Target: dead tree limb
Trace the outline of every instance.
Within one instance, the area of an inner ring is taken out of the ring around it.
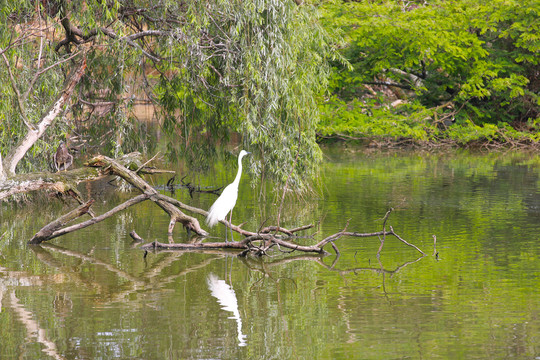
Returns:
[[[378,259],[380,258],[380,254],[384,245],[384,244],[386,237],[386,223],[390,214],[393,210],[393,208],[390,208],[386,213],[383,219],[383,237],[382,237],[380,246],[377,253],[377,257]]]
[[[384,218],[383,231],[368,233],[352,232],[346,231],[348,226],[348,222],[343,231],[331,235],[313,245],[301,245],[293,242],[300,238],[294,235],[290,236],[280,236],[268,233],[253,233],[239,228],[233,225],[233,229],[238,229],[247,237],[242,240],[234,242],[204,242],[185,244],[165,244],[157,241],[148,244],[142,245],[141,249],[150,250],[157,250],[161,249],[176,250],[193,250],[216,249],[239,249],[244,250],[238,255],[243,257],[249,254],[257,256],[268,255],[267,250],[276,245],[281,252],[293,252],[295,251],[325,255],[329,254],[323,248],[330,243],[338,256],[341,254],[334,242],[343,237],[379,237],[393,236],[408,246],[412,247],[424,256],[426,254],[416,246],[406,241],[397,234],[391,226],[389,232],[386,228],[386,222],[391,211],[388,211]],[[307,226],[294,229],[294,233],[300,229],[309,228],[312,226]],[[204,210],[194,208],[201,214],[207,214]],[[285,229],[284,233],[293,232]],[[281,248],[289,249],[291,251],[285,251]]]
[[[15,175],[4,181],[0,181],[0,201],[18,194],[24,194],[36,191],[50,191],[70,195],[77,194],[76,185],[84,181],[97,180],[106,176],[96,168],[86,167],[82,167],[54,173],[46,172],[39,172]],[[140,159],[143,155],[137,152],[133,152],[125,155],[117,160],[120,164],[132,170],[137,169],[140,174],[149,174],[174,173],[174,171],[149,168],[143,164]],[[83,203],[75,196],[74,196],[79,203]]]
[[[94,202],[94,200],[90,200],[71,211],[50,223],[37,232],[28,243],[31,244],[38,244],[51,238],[52,238],[52,234],[73,220],[87,213],[88,213],[90,207]]]
[[[400,237],[399,235],[395,233],[392,226],[390,226],[390,232],[387,234],[391,234],[394,236],[399,240],[408,246],[412,247],[418,251],[423,255],[425,255],[425,253],[418,248],[418,247],[413,244],[409,243],[405,240]]]
[[[99,216],[94,217],[91,219],[78,224],[62,228],[67,223],[84,214],[79,211],[79,209],[84,209],[84,206],[88,204],[88,208],[94,201],[92,200],[78,207],[67,214],[47,225],[38,232],[28,243],[31,244],[38,244],[44,241],[47,241],[57,237],[98,223],[131,206],[148,199],[147,195],[143,194],[135,197],[119,205],[105,213]]]
[[[117,161],[104,156],[100,155],[90,160],[86,165],[92,167],[98,167],[103,175],[112,175],[119,176],[143,193],[131,199],[103,214],[82,223],[62,228],[69,221],[77,217],[77,209],[46,226],[31,239],[29,243],[36,244],[94,224],[123,210],[130,206],[145,200],[150,199],[170,215],[170,221],[168,229],[169,243],[154,242],[140,246],[144,249],[194,250],[213,249],[234,249],[243,250],[239,256],[250,254],[257,256],[268,255],[268,251],[273,247],[277,247],[281,252],[288,253],[297,251],[324,255],[328,254],[323,248],[330,243],[339,258],[340,253],[334,241],[344,237],[379,237],[381,243],[377,256],[379,256],[387,235],[392,235],[405,244],[425,255],[418,247],[402,239],[391,226],[389,232],[385,227],[392,208],[383,217],[383,231],[368,233],[348,232],[349,220],[342,231],[329,236],[314,245],[303,245],[295,242],[301,238],[294,234],[299,231],[309,229],[312,225],[298,227],[292,230],[288,230],[278,226],[269,226],[257,232],[252,232],[223,220],[221,222],[235,231],[245,236],[243,240],[232,242],[208,242],[186,243],[174,243],[172,239],[172,233],[176,222],[180,222],[188,229],[201,236],[208,236],[207,232],[201,228],[197,219],[183,213],[180,209],[204,216],[208,214],[205,210],[190,206],[170,197],[161,194],[140,177],[133,171],[124,166]],[[144,240],[133,231],[131,236],[139,241]]]
[[[101,167],[100,175],[116,175],[121,177],[129,183],[144,193],[121,204],[101,215],[84,222],[74,225],[68,227],[64,227],[67,223],[89,211],[89,207],[93,201],[80,206],[76,209],[63,216],[42,228],[29,242],[31,244],[37,244],[74,231],[93,225],[129,207],[145,200],[150,199],[167,212],[171,219],[168,230],[168,234],[171,235],[176,222],[180,222],[187,228],[202,236],[209,234],[200,227],[198,220],[181,212],[175,205],[167,201],[168,199],[162,198],[160,194],[133,171],[124,166],[117,161],[104,156],[96,156],[86,165],[94,167]],[[137,169],[142,169],[139,165]]]
[[[76,191],[76,186],[79,182],[87,180],[95,180],[102,176],[99,172],[94,169],[84,168],[80,168],[56,173],[43,172],[26,174],[19,174],[4,181],[0,181],[0,201],[18,194],[24,194],[36,191],[50,191],[67,194],[71,191]]]
[[[175,224],[179,222],[186,228],[201,236],[208,236],[207,232],[201,228],[197,219],[183,213],[179,208],[169,201],[168,201],[156,190],[134,172],[112,159],[102,155],[98,155],[89,161],[86,165],[93,167],[101,167],[105,173],[112,175],[116,175],[121,177],[130,184],[138,189],[145,194],[160,207],[170,215],[170,221],[167,234],[172,235]]]

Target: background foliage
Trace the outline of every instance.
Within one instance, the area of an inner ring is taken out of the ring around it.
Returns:
[[[332,77],[330,96],[320,105],[324,114],[318,130],[323,136],[341,133],[350,135],[399,138],[403,137],[418,140],[448,138],[464,143],[479,139],[503,141],[517,137],[529,141],[537,141],[538,126],[540,77],[538,70],[540,38],[540,4],[536,1],[510,1],[496,0],[488,3],[476,0],[434,1],[402,2],[392,1],[328,2],[323,5],[325,26],[340,28],[348,44],[341,52],[352,64],[352,69],[336,64]]]
[[[251,0],[245,1],[224,0],[175,2],[147,1],[69,2],[62,0],[36,2],[23,0],[0,3],[0,22],[6,30],[0,34],[0,45],[7,61],[0,61],[0,80],[10,84],[9,68],[13,73],[20,92],[29,94],[21,111],[14,87],[3,86],[0,107],[0,145],[3,154],[17,143],[26,130],[24,119],[36,124],[61,91],[63,82],[77,59],[84,52],[89,67],[71,103],[54,127],[33,147],[19,171],[46,169],[55,146],[67,136],[86,152],[102,151],[115,156],[134,150],[153,153],[156,142],[146,123],[138,121],[134,108],[142,98],[154,106],[166,139],[164,149],[169,158],[186,157],[193,170],[207,169],[228,145],[231,164],[241,146],[255,153],[248,166],[255,179],[263,177],[301,189],[315,176],[322,156],[315,140],[330,137],[408,140],[419,142],[448,141],[461,144],[480,142],[537,143],[540,111],[539,88],[540,6],[537,1],[494,0],[488,4],[478,0],[438,1],[309,1],[300,5],[292,1]],[[34,83],[33,78],[41,69],[46,69]]]

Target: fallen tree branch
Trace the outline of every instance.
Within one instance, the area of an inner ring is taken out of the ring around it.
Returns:
[[[27,174],[20,174],[8,179],[4,181],[0,181],[0,201],[15,195],[29,193],[35,191],[52,191],[65,194],[72,190],[76,191],[76,186],[79,182],[87,180],[95,180],[102,176],[96,169],[81,168],[55,173],[44,172]]]
[[[189,182],[184,182],[184,180],[187,176],[187,175],[180,179],[182,185],[178,185],[188,189],[191,198],[193,198],[193,194],[194,192],[203,193],[207,193],[212,194],[219,195],[221,190],[223,189],[223,186],[215,189],[209,190],[202,190],[199,185],[198,187],[193,185]],[[168,181],[167,185],[171,191],[174,191],[175,187],[173,183],[174,179],[174,177]]]
[[[101,215],[84,222],[74,225],[68,227],[64,227],[67,223],[89,211],[91,202],[86,203],[87,206],[81,206],[47,225],[38,232],[29,242],[31,244],[37,244],[80,229],[90,226],[102,221],[127,208],[140,202],[150,199],[155,202],[169,214],[171,218],[168,231],[168,235],[172,234],[173,229],[176,222],[180,222],[187,228],[200,235],[204,236],[209,233],[201,229],[197,219],[186,215],[180,211],[177,207],[160,197],[160,194],[135,173],[119,163],[118,161],[102,156],[97,156],[90,161],[88,166],[99,167],[103,168],[100,172],[101,176],[105,174],[110,175],[118,175],[144,193],[131,199],[121,204]]]
[[[270,234],[254,233],[244,230],[232,225],[233,230],[238,229],[241,234],[251,234],[242,240],[233,242],[207,242],[191,243],[187,244],[183,243],[171,243],[167,244],[155,241],[140,247],[145,250],[157,250],[161,249],[176,250],[193,250],[216,249],[240,249],[244,250],[238,256],[245,256],[250,253],[257,256],[266,255],[267,250],[276,245],[282,252],[281,247],[289,249],[293,252],[296,251],[326,255],[329,254],[323,249],[329,242],[338,256],[341,254],[334,242],[342,237],[377,237],[391,235],[395,237],[408,246],[412,247],[424,256],[426,254],[416,246],[404,240],[390,226],[390,231],[383,230],[378,232],[368,233],[351,232],[345,231],[348,225],[348,223],[344,230],[335,234],[329,236],[318,243],[313,245],[300,245],[293,242],[299,238],[295,235],[283,238],[274,234]],[[254,247],[253,243],[258,241],[262,244]],[[197,209],[199,212],[206,213],[204,210]],[[137,235],[139,241],[144,239]]]
[[[141,249],[149,250],[154,249],[181,250],[191,250],[214,249],[245,249],[246,245],[242,241],[232,242],[218,242],[196,243],[163,243],[155,241],[154,242],[141,246]]]
[[[52,191],[64,194],[70,194],[71,190],[77,194],[76,185],[84,181],[88,181],[97,180],[106,176],[99,169],[90,167],[82,167],[54,173],[46,172],[40,172],[15,175],[4,181],[0,181],[0,201],[18,194],[23,194],[35,191]],[[141,154],[137,152],[133,152],[125,155],[117,160],[121,165],[131,169],[138,169],[140,174],[149,174],[174,173],[174,171],[149,168],[140,161]]]
[[[61,227],[69,222],[89,211],[89,207],[95,201],[91,200],[42,228],[28,243],[31,244],[38,244],[44,241],[47,241],[57,237],[98,223],[131,206],[148,199],[147,195],[143,194],[129,200],[101,215],[81,223],[63,228]],[[87,207],[85,212],[81,212]]]
[[[85,214],[89,211],[90,206],[94,203],[94,200],[90,200],[71,211],[50,223],[37,232],[28,243],[31,244],[38,244],[44,241],[51,239],[54,232],[61,228],[66,224],[79,217]]]
[[[101,167],[107,174],[120,176],[130,184],[138,189],[145,194],[160,207],[170,215],[170,221],[167,234],[172,235],[176,222],[182,223],[185,228],[199,235],[204,236],[209,234],[201,228],[197,219],[185,214],[171,202],[166,200],[162,195],[134,172],[112,159],[102,155],[98,155],[89,161],[86,165],[93,167]]]
[[[386,213],[384,217],[383,218],[383,237],[382,237],[380,246],[377,252],[377,259],[381,258],[380,257],[380,254],[383,248],[386,237],[386,223],[388,218],[390,214],[393,210],[393,208],[390,208]]]

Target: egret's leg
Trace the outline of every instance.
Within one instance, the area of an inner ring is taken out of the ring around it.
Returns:
[[[227,235],[227,224],[226,226],[225,224],[226,228],[225,231],[226,229],[225,234],[225,241],[228,242]],[[226,217],[225,215],[225,219],[226,221]]]
[[[232,226],[232,208],[230,212],[229,223],[231,227],[230,226],[231,237],[231,241],[235,242],[234,241]]]

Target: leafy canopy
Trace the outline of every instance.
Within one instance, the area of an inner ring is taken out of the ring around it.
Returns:
[[[341,28],[348,45],[342,52],[353,66],[352,71],[336,64],[331,82],[332,96],[329,101],[336,104],[336,109],[342,107],[341,103],[348,103],[352,106],[370,107],[369,103],[359,104],[357,99],[375,99],[380,108],[381,102],[366,89],[366,85],[383,93],[418,104],[393,111],[414,114],[438,107],[438,112],[450,111],[454,113],[458,123],[472,121],[478,124],[521,121],[534,121],[540,112],[540,100],[539,96],[540,80],[537,68],[540,58],[538,54],[540,43],[540,2],[533,0],[520,1],[510,0],[496,0],[488,2],[477,0],[463,0],[451,1],[436,0],[427,2],[366,1],[354,2],[333,2],[325,4],[324,26]],[[427,137],[436,129],[432,128],[422,136]],[[327,101],[325,111],[332,107]]]
[[[183,150],[189,154],[190,147],[203,148],[209,137],[218,135],[222,141],[227,141],[232,131],[241,134],[243,146],[258,153],[250,168],[254,174],[267,176],[283,184],[292,172],[289,184],[298,189],[306,185],[304,175],[312,176],[320,159],[320,151],[315,141],[315,128],[318,118],[315,96],[324,88],[328,70],[326,59],[329,53],[329,37],[318,24],[316,10],[310,6],[299,6],[291,1],[254,0],[250,1],[214,1],[189,3],[186,13],[192,20],[174,33],[168,55],[173,59],[161,70],[168,76],[162,77],[160,99],[169,115],[166,119],[166,129],[183,135]]]

